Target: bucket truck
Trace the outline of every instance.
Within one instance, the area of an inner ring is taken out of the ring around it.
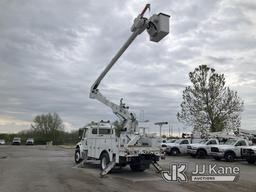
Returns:
[[[81,141],[77,144],[75,154],[75,160],[78,164],[81,161],[86,162],[92,159],[100,160],[101,170],[101,176],[106,174],[115,166],[123,167],[129,164],[132,171],[143,171],[149,168],[151,163],[158,171],[161,171],[161,167],[157,163],[161,157],[160,145],[152,139],[148,137],[144,134],[140,134],[138,124],[135,113],[129,111],[129,107],[124,104],[122,98],[119,104],[115,104],[104,96],[99,89],[99,85],[105,76],[129,46],[136,38],[140,34],[147,30],[151,41],[158,42],[166,36],[169,32],[169,15],[161,13],[153,15],[149,18],[144,17],[145,11],[151,7],[148,3],[135,20],[131,28],[131,34],[127,41],[126,41],[99,76],[91,87],[90,92],[90,98],[95,99],[109,107],[118,118],[121,126],[121,133],[117,137],[116,130],[111,123],[102,121],[95,123],[96,122],[91,123],[84,128],[84,132]]]

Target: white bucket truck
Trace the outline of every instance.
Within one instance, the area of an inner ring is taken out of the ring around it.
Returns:
[[[160,148],[157,149],[154,145],[151,139],[144,134],[139,134],[139,128],[135,113],[129,111],[129,107],[124,104],[121,99],[119,105],[114,103],[103,96],[98,87],[105,76],[124,52],[135,39],[139,35],[146,30],[150,37],[150,41],[158,42],[166,36],[169,32],[169,15],[161,13],[153,15],[149,18],[144,17],[145,11],[151,7],[148,3],[141,13],[136,18],[131,28],[132,33],[128,39],[111,60],[110,62],[99,76],[91,87],[90,94],[90,98],[95,99],[107,106],[110,107],[114,114],[119,118],[119,122],[121,126],[120,136],[116,136],[115,131],[111,124],[102,122],[89,124],[85,129],[83,137],[81,141],[77,146],[75,157],[77,163],[81,158],[85,161],[89,159],[101,159],[101,166],[102,170],[101,175],[105,175],[116,165],[126,166],[128,163],[133,171],[142,171],[148,168],[151,162],[159,171],[160,169],[157,163],[160,156]]]

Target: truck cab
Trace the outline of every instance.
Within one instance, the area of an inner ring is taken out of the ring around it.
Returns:
[[[193,157],[197,157],[202,158],[210,154],[211,152],[211,146],[215,145],[219,145],[219,143],[218,139],[207,139],[209,140],[205,139],[207,140],[202,140],[201,142],[188,145],[187,148],[187,153],[191,155]]]
[[[226,141],[225,144],[221,145],[212,146],[211,149],[211,154],[214,158],[216,160],[220,160],[223,158],[228,162],[232,162],[237,158],[241,158],[241,148],[244,147],[249,146],[249,144],[248,140],[244,139],[238,139],[234,138]]]
[[[76,146],[75,160],[76,162],[80,162],[84,155],[98,159],[100,158],[100,154],[103,150],[104,151],[108,152],[110,155],[110,159],[111,161],[113,156],[111,154],[116,151],[111,150],[112,146],[115,146],[117,141],[116,138],[115,133],[115,129],[113,129],[111,124],[109,122],[105,122],[101,121],[100,123],[95,123],[93,122],[85,127],[83,130],[82,137],[81,135],[81,140]],[[86,151],[86,154],[81,153]]]

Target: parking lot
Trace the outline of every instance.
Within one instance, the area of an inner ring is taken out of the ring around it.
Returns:
[[[135,173],[130,171],[129,167],[121,169],[116,169],[110,174],[101,179],[99,176],[100,171],[98,165],[92,164],[88,165],[84,168],[80,168],[76,166],[73,160],[73,150],[55,146],[48,147],[44,146],[6,146],[0,146],[0,192],[12,192],[59,191],[64,192],[89,191],[111,191],[115,192],[122,191],[172,191],[176,192],[197,191],[223,191],[256,192],[256,165],[250,165],[243,161],[237,161],[233,163],[217,162],[212,159],[194,159],[189,156],[181,156],[173,157],[169,156],[159,164],[165,169],[168,169],[170,163],[179,162],[185,162],[191,165],[198,163],[216,163],[220,165],[240,166],[240,179],[236,182],[188,182],[184,183],[172,182],[167,183],[162,179],[161,175],[155,173],[153,168],[144,172]]]

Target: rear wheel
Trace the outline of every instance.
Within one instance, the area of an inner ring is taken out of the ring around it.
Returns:
[[[80,150],[78,147],[75,151],[74,160],[75,158],[75,163],[77,164],[81,162],[82,160],[80,157]]]
[[[234,162],[235,158],[235,154],[231,152],[227,152],[224,157],[227,162]]]
[[[140,164],[130,164],[130,167],[133,172],[141,172],[145,171],[145,167],[144,169]]]
[[[106,153],[106,152],[102,154],[100,158],[101,170],[104,170],[110,162],[109,156],[108,153]]]

